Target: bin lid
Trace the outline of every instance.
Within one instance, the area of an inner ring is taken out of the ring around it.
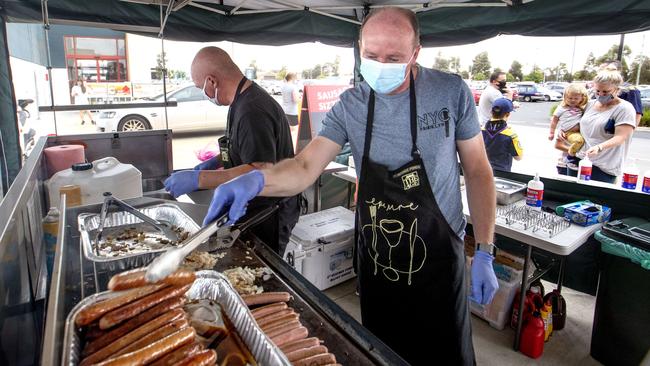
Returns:
[[[602,231],[598,230],[595,234],[595,238],[601,243],[601,250],[606,253],[628,259],[635,263],[639,264],[643,268],[650,271],[650,251],[647,251],[605,235]]]
[[[305,247],[321,244],[328,244],[334,242],[339,242],[348,238],[353,235],[354,229],[354,212],[339,206],[333,208],[301,216],[298,222],[292,232],[291,239]]]

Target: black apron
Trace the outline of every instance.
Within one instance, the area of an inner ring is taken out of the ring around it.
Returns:
[[[370,160],[369,155],[371,145],[375,99],[374,91],[370,92],[364,150],[360,174],[355,234],[356,240],[355,255],[359,286],[362,324],[412,365],[430,365],[436,363],[447,365],[471,365],[475,363],[472,342],[465,276],[464,245],[445,220],[436,202],[417,145],[417,123],[415,85],[411,73],[410,82],[410,114],[412,145],[412,160],[394,171]]]

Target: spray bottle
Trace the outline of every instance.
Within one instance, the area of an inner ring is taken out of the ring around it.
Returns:
[[[528,182],[527,188],[526,203],[529,207],[537,210],[541,210],[543,197],[544,188],[544,184],[540,181],[538,172],[534,178]]]

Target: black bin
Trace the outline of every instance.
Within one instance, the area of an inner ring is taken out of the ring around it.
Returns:
[[[592,357],[605,365],[630,366],[639,365],[650,350],[650,269],[643,268],[641,264],[633,262],[630,258],[638,259],[640,254],[644,260],[650,257],[650,253],[605,236],[599,232],[595,236],[601,243],[601,269],[595,309],[590,353]]]

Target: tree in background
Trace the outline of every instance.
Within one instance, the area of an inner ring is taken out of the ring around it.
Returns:
[[[276,73],[276,79],[279,80],[284,80],[285,77],[288,72],[287,67],[286,65],[283,65],[281,69]]]
[[[449,67],[450,71],[454,73],[459,74],[461,73],[460,68],[461,68],[460,63],[460,58],[458,57],[451,57],[449,60]]]
[[[449,68],[450,64],[450,60],[444,57],[443,56],[440,50],[435,58],[433,68],[441,71],[448,72],[451,70]]]
[[[637,74],[639,77],[638,84],[650,84],[650,58],[642,55],[638,55],[634,60],[631,65],[630,69],[629,78],[631,83],[636,84],[637,82]],[[639,66],[640,68],[640,74],[639,71]]]
[[[518,81],[522,81],[523,79],[522,64],[515,60],[512,63],[510,68],[508,72],[510,74],[508,78],[509,80]],[[510,76],[512,76],[512,79],[510,79]]]
[[[459,73],[462,78],[465,79],[469,79],[470,77],[470,75],[468,71],[466,70],[464,70]]]
[[[487,77],[485,76],[490,74],[491,66],[487,52],[481,52],[474,57],[471,69],[471,73],[473,74],[473,79],[478,80],[483,80]],[[479,75],[481,76],[479,79]]]
[[[573,79],[576,80],[585,81],[589,81],[593,79],[596,74],[596,60],[592,52],[590,52],[584,65],[582,69],[573,74]]]
[[[167,63],[167,58],[165,54],[163,53],[159,53],[156,57],[156,66],[153,70],[152,74],[152,78],[158,80],[162,80],[163,78],[163,74],[165,67],[164,67]]]
[[[310,77],[311,79],[315,79],[322,78],[322,66],[319,64],[318,64],[314,66],[315,67],[311,70]]]
[[[534,66],[530,73],[524,76],[524,81],[532,81],[536,83],[541,83],[544,79],[544,74],[540,67],[536,66]]]
[[[595,61],[595,65],[596,69],[602,64],[606,62],[611,61],[617,60],[618,51],[619,45],[614,43],[607,52],[599,57]],[[621,73],[624,79],[625,80],[629,80],[629,69],[627,61],[632,51],[628,45],[624,45],[621,63],[622,68]]]

